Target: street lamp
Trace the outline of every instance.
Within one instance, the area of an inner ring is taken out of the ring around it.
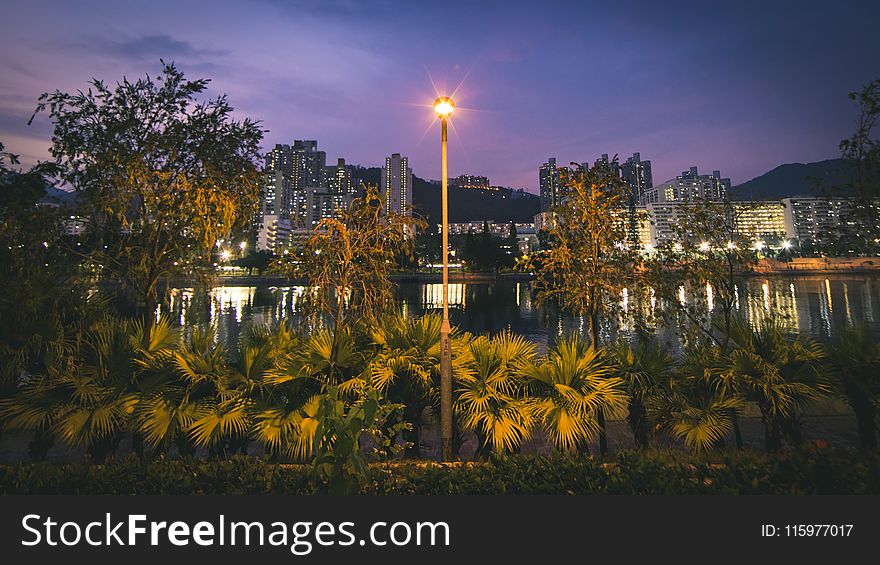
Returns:
[[[454,109],[454,103],[450,97],[439,97],[434,104],[434,110],[441,123],[441,180],[442,191],[441,195],[442,209],[442,251],[443,313],[440,337],[441,352],[440,365],[440,392],[441,432],[441,460],[450,461],[453,456],[452,395],[450,325],[448,308],[449,298],[448,275],[448,181],[447,158],[447,130],[448,120]]]

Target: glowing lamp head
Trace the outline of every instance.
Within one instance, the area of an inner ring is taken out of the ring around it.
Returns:
[[[231,255],[229,251],[227,250],[223,250],[220,255],[222,260],[225,261],[229,260],[229,259]]]
[[[789,241],[787,240],[782,243],[782,248],[788,250],[786,249],[790,249],[792,247],[792,243]]]
[[[452,99],[448,97],[441,97],[435,100],[434,107],[435,112],[441,120],[449,118],[453,111],[455,106]]]

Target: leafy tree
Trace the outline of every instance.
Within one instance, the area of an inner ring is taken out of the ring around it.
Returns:
[[[331,335],[340,336],[343,328],[361,320],[374,321],[394,306],[393,282],[389,276],[396,266],[395,261],[402,250],[412,250],[412,232],[422,224],[419,220],[401,214],[384,212],[382,197],[375,186],[371,186],[364,197],[354,200],[348,210],[339,211],[339,217],[321,220],[299,254],[282,259],[282,265],[292,274],[303,277],[315,291],[306,305],[315,314],[329,319],[334,329]]]
[[[273,256],[271,252],[267,250],[258,250],[250,253],[249,254],[234,261],[233,265],[238,267],[247,269],[249,274],[253,274],[254,269],[261,275],[268,269],[272,262]]]
[[[513,267],[517,255],[508,252],[506,239],[491,235],[486,227],[480,234],[469,233],[463,236],[458,236],[453,239],[453,244],[456,248],[460,256],[472,270],[482,270],[487,271]]]
[[[828,191],[829,197],[839,193],[849,198],[852,207],[842,218],[836,229],[828,239],[828,249],[832,254],[841,255],[854,253],[872,255],[880,254],[880,169],[880,142],[876,137],[875,128],[880,117],[880,78],[867,84],[859,91],[850,93],[849,98],[858,104],[858,113],[855,132],[850,138],[842,140],[839,145],[842,158],[855,164],[855,173],[851,181],[843,186],[833,187]]]
[[[831,384],[852,408],[855,413],[860,450],[877,450],[877,416],[880,405],[880,344],[873,337],[865,324],[853,327],[841,328],[827,347],[828,376],[831,380]]]
[[[739,297],[739,290],[744,287],[744,275],[757,261],[752,235],[739,232],[737,219],[744,209],[736,209],[731,202],[697,199],[678,206],[673,240],[659,244],[646,263],[648,279],[659,298],[669,305],[673,314],[682,314],[701,335],[719,345],[724,353],[728,349]]]
[[[738,217],[749,209],[743,206],[736,207],[729,201],[714,201],[701,198],[679,205],[673,239],[660,244],[646,262],[646,279],[665,308],[659,308],[662,317],[681,316],[687,321],[686,328],[691,335],[689,341],[697,341],[701,338],[717,344],[722,356],[728,353],[741,290],[745,288],[744,276],[756,263],[755,234],[742,233]],[[737,448],[743,447],[736,408],[732,408],[731,418]]]
[[[414,253],[420,264],[439,264],[441,261],[440,253],[442,244],[440,235],[433,233],[419,233],[414,240]]]
[[[161,74],[154,80],[149,75],[134,82],[124,79],[113,87],[93,78],[89,90],[74,93],[58,92],[42,94],[35,115],[46,110],[54,127],[52,152],[61,180],[78,192],[90,239],[86,260],[104,276],[120,281],[124,289],[134,297],[146,320],[150,319],[159,299],[159,283],[163,277],[197,274],[210,265],[210,256],[216,242],[248,227],[252,220],[259,194],[257,165],[262,129],[250,119],[236,120],[225,96],[199,101],[209,82],[205,79],[188,80],[173,64],[162,63]]]
[[[623,197],[627,186],[612,167],[604,163],[597,163],[592,169],[585,169],[579,165],[561,171],[564,189],[560,205],[553,210],[554,219],[548,232],[550,250],[530,255],[519,267],[535,274],[536,298],[539,303],[555,302],[562,310],[585,316],[589,322],[589,332],[594,348],[601,347],[601,323],[619,308],[619,299],[623,289],[634,284],[637,274],[636,266],[638,259],[634,250],[626,244],[626,217]],[[600,406],[596,414],[600,428],[600,450],[604,455],[607,451],[604,414]]]
[[[3,322],[0,326],[0,397],[11,393],[19,380],[32,373],[40,373],[57,358],[64,348],[65,331],[79,315],[85,303],[85,289],[76,270],[77,261],[67,251],[61,210],[41,202],[47,191],[47,177],[55,170],[51,164],[42,163],[26,171],[19,169],[17,155],[5,152],[0,142],[0,289],[0,318]]]

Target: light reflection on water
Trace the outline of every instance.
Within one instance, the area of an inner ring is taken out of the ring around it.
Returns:
[[[875,304],[880,300],[878,278],[873,275],[750,278],[736,293],[736,309],[754,324],[768,318],[774,318],[785,326],[788,331],[826,340],[841,325],[865,322],[875,334],[880,334],[880,324],[875,318]],[[554,336],[573,331],[585,332],[590,323],[579,316],[560,316],[536,307],[529,282],[499,281],[492,283],[451,283],[449,291],[451,321],[463,330],[475,333],[492,333],[506,329],[522,334],[543,348]],[[248,321],[271,324],[297,315],[299,302],[306,288],[301,286],[221,286],[211,289],[207,295],[197,293],[191,288],[172,289],[169,306],[163,310],[176,321],[187,326],[216,324],[219,340],[228,344],[236,343],[242,325]],[[408,316],[416,316],[442,307],[442,285],[438,283],[402,283],[397,290],[402,311]],[[641,295],[628,289],[621,294],[617,325],[624,336],[634,331],[634,320],[637,312],[650,321],[659,300],[651,289]],[[684,305],[696,299],[710,308],[716,307],[716,294],[710,285],[693,295],[681,289],[678,298]],[[648,323],[666,343],[676,341],[675,329],[654,320]]]

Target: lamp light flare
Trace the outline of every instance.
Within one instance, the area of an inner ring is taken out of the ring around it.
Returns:
[[[440,119],[447,119],[453,112],[455,105],[453,101],[450,97],[440,97],[435,100],[434,107],[435,112]]]

